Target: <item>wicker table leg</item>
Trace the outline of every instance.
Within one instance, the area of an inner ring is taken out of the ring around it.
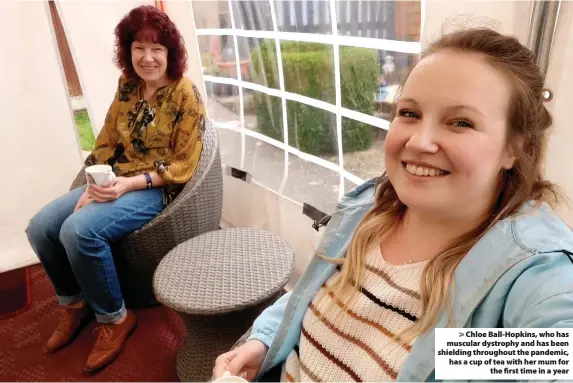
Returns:
[[[181,381],[206,382],[211,379],[215,360],[219,355],[230,350],[235,343],[250,327],[258,315],[277,298],[273,297],[262,304],[243,310],[220,315],[192,315],[180,313],[185,323],[187,331],[187,337],[177,356],[177,375]]]

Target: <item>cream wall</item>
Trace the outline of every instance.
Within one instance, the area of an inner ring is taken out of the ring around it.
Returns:
[[[84,99],[96,137],[103,126],[104,120],[117,88],[117,83],[121,72],[113,63],[115,37],[114,32],[116,26],[123,17],[132,9],[140,5],[155,5],[153,0],[123,0],[118,2],[102,1],[56,1],[57,7],[67,37],[83,91]]]
[[[3,118],[0,127],[3,146],[0,152],[0,161],[3,165],[0,212],[0,272],[37,262],[37,258],[28,245],[24,231],[29,220],[41,207],[67,190],[81,166],[81,157],[72,118],[72,114],[47,4],[43,2],[0,2],[0,35],[5,36],[14,36],[18,38],[4,38],[3,52],[9,52],[9,57],[0,60],[0,72],[2,76],[2,90],[0,94],[0,114]]]
[[[573,131],[571,115],[571,110],[573,103],[573,23],[573,2],[564,1],[561,5],[559,17],[554,38],[554,42],[546,78],[546,85],[554,94],[554,99],[547,104],[554,117],[554,124],[548,148],[548,154],[546,164],[546,170],[548,178],[559,185],[567,198],[569,199],[568,204],[562,204],[559,213],[569,225],[573,227],[573,172],[571,168],[573,148]]]
[[[426,0],[423,12],[422,33],[421,39],[424,46],[433,40],[438,38],[442,33],[461,28],[476,27],[490,27],[500,32],[516,36],[522,43],[526,42],[530,13],[532,1],[480,1],[472,0],[468,1]]]

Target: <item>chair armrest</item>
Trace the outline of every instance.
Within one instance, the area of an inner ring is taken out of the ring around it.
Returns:
[[[87,182],[85,174],[85,166],[82,167],[82,168],[71,185],[69,191],[73,190],[77,188],[86,184]]]

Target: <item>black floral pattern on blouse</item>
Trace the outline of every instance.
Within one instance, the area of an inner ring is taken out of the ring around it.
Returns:
[[[174,121],[173,123],[174,127],[180,123],[183,119],[185,113],[183,112],[185,111],[177,111],[175,115]]]
[[[163,101],[164,100],[167,89],[167,86],[163,86],[165,87],[160,87],[157,91],[155,98],[155,101],[159,104],[161,104]]]
[[[138,85],[134,81],[130,80],[121,85],[119,91],[119,100],[123,102],[128,102],[130,98],[131,95],[138,89]]]
[[[131,145],[132,144],[136,153],[141,154],[148,154],[149,150],[145,144],[145,142],[142,138],[148,125],[155,119],[155,109],[147,101],[142,99],[133,106],[128,113],[128,126],[132,135]]]
[[[193,92],[198,103],[201,104],[203,103],[201,95],[197,87],[193,83],[192,88]]]
[[[123,144],[122,143],[118,143],[115,148],[114,153],[114,159],[113,164],[118,163],[129,163],[129,162],[124,153],[125,152],[125,148]]]
[[[117,166],[118,163],[130,163],[125,155],[125,148],[123,144],[121,143],[117,143],[119,144],[116,144],[113,156],[112,156],[105,161],[106,164],[112,166],[112,170],[116,175],[120,175],[120,171],[118,167]]]

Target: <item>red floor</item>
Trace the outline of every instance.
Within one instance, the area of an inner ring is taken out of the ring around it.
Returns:
[[[1,273],[0,274],[0,319],[8,318],[24,311],[31,302],[31,296],[27,288],[30,272],[29,268],[21,268]]]
[[[71,345],[53,354],[47,354],[42,348],[59,321],[59,311],[54,291],[42,267],[34,265],[31,269],[31,288],[32,302],[25,311],[13,317],[0,320],[0,381],[178,381],[175,369],[176,354],[185,333],[183,324],[176,313],[161,306],[135,311],[138,321],[138,327],[129,339],[117,360],[99,373],[91,375],[83,371],[84,363],[95,339],[92,333],[96,324],[92,323],[85,328]]]

